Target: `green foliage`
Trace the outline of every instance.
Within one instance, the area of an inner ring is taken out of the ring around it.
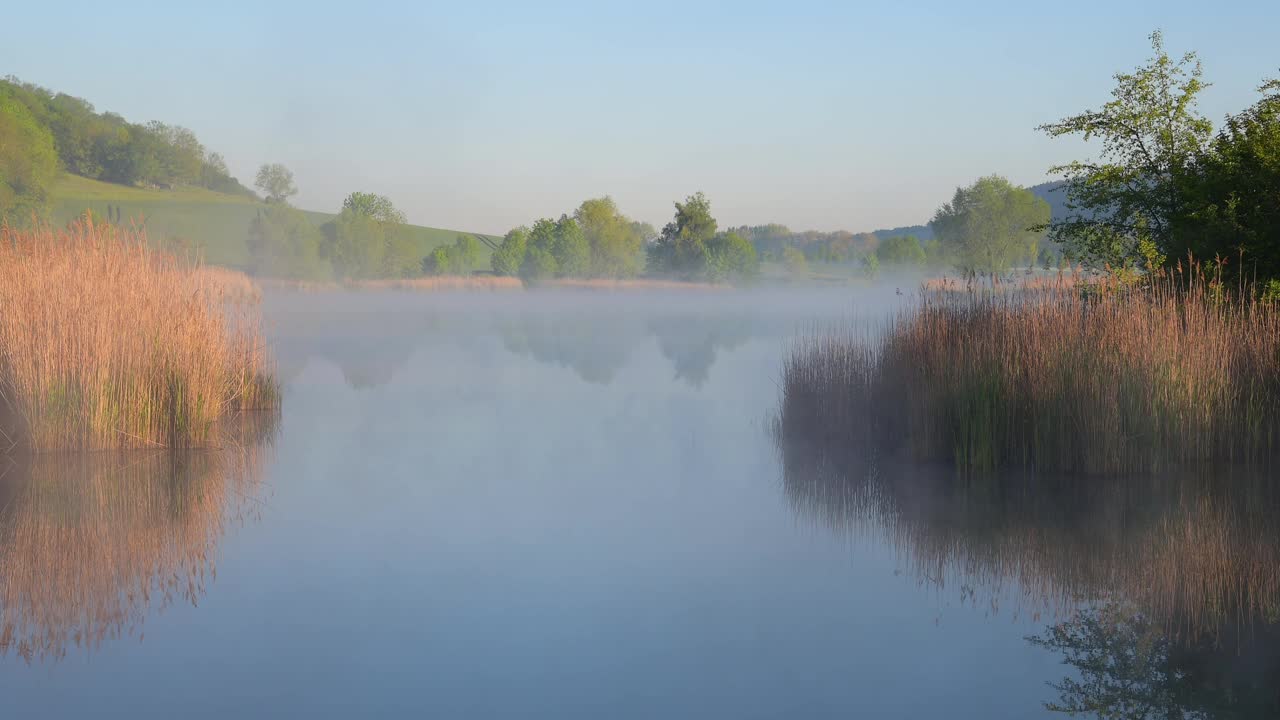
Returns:
[[[16,100],[0,95],[0,220],[18,224],[29,222],[33,214],[44,215],[48,208],[50,189],[58,170],[58,162],[51,133],[37,122],[28,109]]]
[[[262,164],[256,174],[255,185],[269,203],[283,204],[288,202],[288,198],[298,193],[292,171],[280,163]]]
[[[701,279],[707,275],[709,256],[708,244],[716,235],[717,223],[710,211],[710,203],[703,193],[699,192],[686,199],[685,203],[675,202],[676,211],[674,219],[664,227],[660,236],[649,248],[648,257],[650,270],[688,280]]]
[[[1200,258],[1242,256],[1241,273],[1268,278],[1280,278],[1280,81],[1273,80],[1258,88],[1265,96],[1252,107],[1228,119],[1224,128],[1213,140],[1201,160],[1191,201],[1196,209],[1185,235],[1186,241],[1171,249],[1188,251]]]
[[[591,262],[591,249],[581,228],[573,218],[562,215],[555,227],[555,240],[551,251],[556,260],[558,277],[581,277],[587,275]]]
[[[492,255],[491,266],[495,274],[502,276],[515,276],[519,274],[521,266],[525,258],[529,231],[527,227],[521,226],[510,231],[505,235],[502,242],[498,248]]]
[[[808,272],[808,263],[803,251],[793,246],[786,246],[782,252],[782,259],[788,271],[794,274],[802,274]]]
[[[753,245],[736,232],[726,232],[715,235],[707,245],[707,256],[706,278],[714,282],[729,281],[733,282],[749,280],[755,277],[759,271],[758,257]]]
[[[761,257],[778,259],[785,262],[785,248],[792,247],[799,249],[809,262],[837,263],[851,262],[862,254],[874,248],[878,240],[874,233],[853,233],[845,231],[824,232],[814,231],[793,231],[784,225],[770,224],[759,226],[744,226],[732,229],[752,243]]]
[[[574,217],[580,227],[589,247],[589,275],[595,277],[629,278],[638,275],[643,266],[643,249],[647,234],[653,236],[652,228],[643,223],[634,222],[619,212],[613,200],[608,196],[584,201],[575,213]]]
[[[339,277],[358,280],[369,279],[410,277],[419,274],[424,266],[424,262],[401,213],[388,198],[370,193],[354,192],[347,197],[342,210],[336,218],[323,226],[322,256],[332,264],[333,270]]]
[[[1032,262],[1037,258],[1039,242],[1044,233],[1042,227],[1051,220],[1048,203],[1028,190],[1013,185],[1003,177],[993,175],[979,179],[971,186],[957,189],[952,201],[943,205],[935,214],[930,226],[942,245],[950,248],[962,268],[976,272],[993,273],[1005,272],[1018,262]]]
[[[520,227],[508,232],[491,259],[493,270],[500,275],[517,275],[534,282],[551,277],[604,277],[623,278],[636,276],[642,268],[642,249],[646,240],[654,234],[651,225],[633,221],[620,213],[612,199],[607,197],[585,200],[572,216],[562,215],[558,221],[543,219],[536,222],[532,228]],[[535,248],[540,252],[533,257]]]
[[[479,241],[473,235],[466,234],[458,236],[453,245],[436,247],[422,262],[423,272],[430,275],[466,275],[474,271],[480,263],[482,253]]]
[[[344,201],[342,210],[370,218],[376,221],[387,224],[406,224],[406,219],[402,212],[387,197],[371,193],[353,192]]]
[[[1150,36],[1153,56],[1146,65],[1130,73],[1117,73],[1113,98],[1099,110],[1090,110],[1039,128],[1051,136],[1082,135],[1085,140],[1101,140],[1101,159],[1095,162],[1074,162],[1050,169],[1066,180],[1068,216],[1049,223],[1050,237],[1072,248],[1080,257],[1121,267],[1138,261],[1137,242],[1148,237],[1167,255],[1184,256],[1188,237],[1179,231],[1193,209],[1187,202],[1187,191],[1212,131],[1211,123],[1196,112],[1196,97],[1206,86],[1196,54],[1188,53],[1175,62],[1165,50],[1159,31]]]
[[[922,266],[926,264],[928,258],[925,250],[918,238],[912,235],[901,235],[888,238],[881,242],[874,253],[881,264],[893,266]],[[942,243],[938,243],[939,248]]]
[[[374,279],[382,274],[386,249],[386,229],[384,224],[367,215],[345,209],[335,219],[322,226],[324,238],[321,248],[323,257],[331,263],[334,273],[339,277],[351,279]]]
[[[143,125],[130,123],[114,113],[97,113],[89,102],[64,94],[55,94],[48,90],[10,77],[0,81],[0,99],[16,102],[25,107],[37,125],[51,134],[56,157],[66,171],[83,177],[136,186],[168,188],[182,186],[199,186],[242,195],[252,194],[227,173],[225,164],[219,155],[207,154],[193,132],[185,128],[154,122]]]
[[[868,277],[873,279],[877,276],[880,269],[880,262],[877,254],[873,252],[865,255],[861,261],[861,267],[864,274]]]
[[[520,266],[519,275],[525,282],[534,283],[551,278],[559,273],[559,265],[553,253],[556,243],[556,222],[544,217],[534,223],[527,236],[526,251]]]
[[[247,245],[251,259],[250,269],[254,274],[273,277],[312,280],[326,280],[330,273],[327,263],[321,259],[320,252],[323,236],[319,230],[302,212],[284,205],[276,205],[261,211],[250,223]]]

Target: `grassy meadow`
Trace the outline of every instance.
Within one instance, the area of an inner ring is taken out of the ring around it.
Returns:
[[[260,299],[254,284],[238,272],[204,267],[150,247],[144,231],[85,221],[57,230],[45,227],[25,231],[0,226],[0,423],[0,452],[157,447],[185,447],[218,444],[217,424],[231,412],[278,407],[279,391],[260,326]]]
[[[817,333],[800,342],[785,363],[779,429],[786,436],[840,447],[866,458],[897,458],[952,465],[960,471],[982,473],[1011,468],[1086,474],[1157,472],[1188,463],[1267,463],[1280,447],[1280,306],[1251,296],[1245,287],[1230,291],[1195,270],[1184,275],[1171,273],[1136,286],[1116,280],[1075,281],[1011,291],[994,288],[930,292],[879,327]]]
[[[167,190],[146,189],[98,181],[65,173],[53,188],[53,219],[59,225],[73,221],[88,210],[105,217],[108,205],[119,208],[125,225],[129,219],[144,218],[144,227],[151,241],[172,246],[198,248],[205,263],[239,269],[245,269],[250,261],[246,241],[250,222],[266,205],[246,196],[223,193],[196,187]],[[460,231],[408,225],[409,232],[423,257],[437,247],[453,244]],[[316,228],[335,217],[331,213],[303,211]],[[484,263],[488,265],[488,248],[482,244]]]

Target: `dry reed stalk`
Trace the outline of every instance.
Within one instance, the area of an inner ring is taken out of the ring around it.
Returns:
[[[93,224],[88,218],[59,231],[43,226],[28,231],[0,227],[0,423],[2,451],[197,446],[216,442],[213,432],[217,419],[235,410],[277,406],[278,391],[262,335],[257,290],[240,274],[201,267],[149,248],[143,230]]]
[[[899,313],[883,328],[856,333],[826,333],[801,340],[784,368],[781,421],[786,431],[871,450],[880,456],[901,455],[920,461],[949,463],[964,471],[987,472],[1013,467],[1082,473],[1154,472],[1186,463],[1213,461],[1267,463],[1280,447],[1280,308],[1245,294],[1230,295],[1198,271],[1189,280],[1165,275],[1137,288],[1104,278],[1089,284],[1074,283],[1016,291],[925,292],[917,305]]]

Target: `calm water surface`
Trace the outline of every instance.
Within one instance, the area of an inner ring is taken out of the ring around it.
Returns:
[[[773,717],[1027,718],[1041,716],[1060,693],[1046,683],[1077,677],[1060,652],[1026,641],[1070,617],[1059,608],[1096,600],[1135,600],[1161,570],[1150,528],[1197,505],[1143,498],[957,489],[922,469],[891,485],[849,482],[822,461],[778,451],[770,426],[785,349],[799,330],[895,306],[897,299],[830,294],[625,298],[607,295],[276,295],[266,305],[286,393],[282,416],[250,421],[238,453],[53,459],[9,464],[0,485],[0,595],[4,622],[0,685],[5,717]],[[1267,531],[1249,526],[1238,533],[1256,554],[1270,548]],[[1209,602],[1191,594],[1163,605]],[[1219,522],[1233,511],[1206,509]]]

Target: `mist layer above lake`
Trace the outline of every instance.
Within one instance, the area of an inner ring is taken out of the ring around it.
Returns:
[[[907,503],[913,524],[893,527],[848,511],[847,486],[803,479],[784,464],[770,433],[782,357],[794,334],[819,323],[875,316],[903,302],[889,289],[866,295],[841,292],[643,296],[537,292],[523,295],[293,294],[268,296],[265,309],[285,385],[284,410],[249,501],[256,512],[236,516],[205,550],[217,567],[195,596],[159,604],[129,604],[134,631],[68,650],[59,661],[7,655],[0,678],[7,706],[20,714],[71,716],[109,711],[134,717],[248,715],[502,717],[1035,717],[1055,695],[1044,681],[1062,679],[1061,657],[1023,640],[1056,619],[1018,610],[1025,579],[1010,573],[977,597],[963,589],[964,567],[944,563],[939,577],[921,570],[918,526],[943,518]],[[0,516],[4,532],[29,525],[31,504],[16,503]],[[20,497],[37,478],[17,472],[4,485]],[[176,529],[153,525],[156,536],[173,543]],[[183,481],[158,467],[151,482]],[[28,565],[55,560],[32,554]]]

